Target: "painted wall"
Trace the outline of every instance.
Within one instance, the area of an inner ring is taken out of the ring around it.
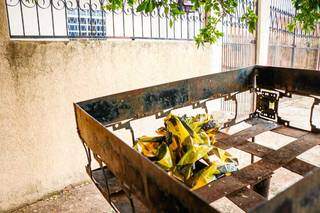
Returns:
[[[157,41],[134,41],[120,40],[98,41],[52,41],[48,42],[30,41],[10,41],[7,36],[6,26],[0,25],[0,139],[1,143],[0,162],[0,212],[38,199],[50,192],[62,189],[66,185],[79,182],[87,179],[84,168],[86,160],[84,151],[77,134],[72,103],[96,97],[114,93],[192,77],[220,71],[221,48],[217,46],[209,48],[197,49],[193,42]],[[0,20],[4,20],[3,14],[0,10]]]

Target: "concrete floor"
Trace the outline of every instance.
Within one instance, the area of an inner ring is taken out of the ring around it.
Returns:
[[[54,212],[87,213],[92,212],[98,213],[113,212],[112,209],[92,183],[88,183],[76,186],[69,186],[59,193],[37,202],[12,212],[14,213],[27,212],[37,212],[41,213]],[[274,171],[274,175],[272,176],[269,194],[269,199],[301,179],[303,177],[283,168]],[[299,125],[308,125],[306,117],[309,117],[304,113],[308,113],[310,104],[307,99],[298,99],[288,104],[287,102],[283,103],[280,111],[284,117],[294,113],[294,121]],[[256,137],[256,143],[262,144],[271,148],[278,149],[296,139],[271,132],[266,132]],[[222,212],[241,212],[243,211],[226,198],[222,198],[210,204]],[[299,158],[320,167],[320,146],[318,146],[297,157]],[[230,153],[239,158],[240,164],[240,168],[244,167],[250,164],[250,155],[241,151],[234,149],[230,149]],[[244,128],[246,124],[238,125],[229,130],[229,134],[239,131]],[[255,158],[256,161],[260,159]]]
[[[59,193],[56,194],[32,204],[12,212],[17,213],[27,213],[31,212],[44,213],[58,213],[62,212],[75,213],[109,213],[114,212],[110,205],[106,202],[104,198],[97,189],[94,184],[90,183],[87,183],[75,186],[69,186]]]

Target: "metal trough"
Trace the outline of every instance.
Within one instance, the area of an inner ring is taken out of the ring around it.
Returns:
[[[209,204],[225,196],[243,210],[247,212],[317,212],[320,208],[320,169],[313,165],[295,157],[320,144],[320,136],[318,127],[314,123],[313,109],[320,103],[320,72],[308,70],[258,66],[253,66],[242,69],[199,77],[121,93],[98,98],[74,104],[78,132],[85,148],[88,160],[87,172],[101,192],[117,211],[128,212],[218,212]],[[236,105],[234,118],[224,124],[225,129],[240,122],[246,122],[252,126],[232,135],[220,132],[217,136],[217,146],[224,149],[235,148],[262,158],[231,175],[217,180],[197,190],[193,191],[177,180],[170,176],[155,164],[134,150],[108,128],[112,127],[113,130],[126,129],[131,132],[133,141],[135,137],[131,122],[144,117],[153,115],[157,118],[161,118],[167,115],[171,110],[188,106],[208,110],[207,102],[219,98],[233,101]],[[313,98],[314,102],[310,107],[310,130],[304,130],[291,126],[291,121],[282,119],[278,112],[279,100],[285,97],[291,98],[293,94],[297,94]],[[305,177],[272,199],[267,201],[269,181],[274,171],[282,167]],[[266,131],[271,131],[295,138],[294,141],[276,150],[267,147],[253,142],[254,137]],[[242,121],[238,121],[238,110],[237,94],[251,90],[254,100],[254,112],[250,114]],[[99,162],[100,168],[92,169],[91,162],[93,157]]]

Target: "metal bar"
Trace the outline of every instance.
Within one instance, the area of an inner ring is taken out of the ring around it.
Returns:
[[[241,131],[236,133],[225,139],[217,139],[220,141],[224,143],[225,144],[229,144],[235,146],[236,146],[249,139],[264,132],[269,131],[280,126],[272,122],[264,121],[261,119],[255,119],[260,121],[256,124]]]
[[[135,20],[134,15],[135,17],[134,12],[134,6],[131,7],[132,19],[132,35],[134,40],[135,36],[135,25],[134,18]]]
[[[309,133],[308,131],[302,130],[292,127],[281,126],[275,129],[271,130],[272,131],[276,133],[291,137],[298,138],[299,138]]]
[[[68,23],[67,10],[67,2],[64,2],[64,9],[65,7],[64,14],[65,12],[64,16],[65,14],[65,20],[66,32],[66,36],[68,39],[69,35]]]
[[[270,153],[275,150],[272,149],[259,144],[253,143],[249,141],[244,141],[236,145],[229,144],[225,144],[225,143],[219,141],[219,138],[226,138],[229,136],[228,135],[224,133],[220,133],[217,135],[218,141],[214,144],[218,147],[224,149],[230,148],[230,146],[258,157],[262,158]],[[283,165],[283,167],[291,171],[303,176],[317,167],[313,165],[299,159],[295,158],[285,165]]]
[[[236,200],[241,198],[233,194],[240,190],[245,190],[249,186],[263,185],[264,190],[268,179],[276,169],[283,167],[302,175],[306,175],[316,167],[296,158],[300,154],[320,143],[320,134],[310,133],[294,129],[287,130],[272,122],[254,118],[246,122],[254,125],[231,136],[221,133],[217,135],[216,146],[233,147],[261,157],[262,159],[232,174],[217,180],[195,191],[191,191],[185,186],[139,154],[109,131],[104,125],[124,120],[133,119],[155,114],[159,112],[163,114],[166,109],[174,109],[180,107],[192,105],[202,100],[209,100],[221,97],[233,92],[246,91],[252,88],[253,76],[253,70],[258,69],[260,79],[261,70],[273,71],[273,68],[256,66],[249,69],[221,73],[190,79],[160,85],[103,97],[75,104],[76,118],[80,136],[94,153],[100,156],[113,173],[127,186],[128,192],[138,196],[151,211],[202,211],[206,212],[215,211],[209,204],[217,199],[225,196],[232,197],[237,205],[242,205]],[[265,131],[275,130],[281,133],[295,135],[298,139],[276,151],[247,140]],[[288,75],[297,74],[311,75],[318,72],[309,72],[304,70],[286,69]],[[251,205],[256,206],[245,199],[243,206]],[[274,72],[271,79],[276,77]],[[256,83],[259,87],[259,78]],[[242,207],[247,210],[251,207]],[[249,191],[252,195],[257,193]],[[264,194],[261,190],[257,192]]]
[[[251,163],[254,163],[254,156],[255,155],[251,154]],[[252,138],[252,143],[255,143],[255,137]]]
[[[196,193],[204,199],[209,203],[210,203],[224,196],[249,185],[254,185],[269,177],[273,172],[275,170],[295,159],[295,157],[309,149],[319,144],[320,144],[320,137],[316,134],[310,133],[304,136],[289,144],[283,147],[278,150],[273,151],[265,156],[261,160],[246,167],[235,173],[231,176],[222,178],[203,187],[197,190],[196,189]]]
[[[175,29],[175,25],[176,21],[174,19],[173,22],[173,37],[176,38]]]
[[[122,11],[121,9],[122,13],[122,17],[123,25],[122,23],[123,33],[123,37],[126,37],[125,28],[125,10],[124,12],[125,8],[125,2],[123,2],[122,7]]]
[[[38,35],[41,36],[40,23],[39,17],[39,13],[38,8],[39,10],[38,6],[38,2],[36,1],[35,0],[35,5],[36,11],[37,21]]]
[[[182,19],[182,15],[180,15],[180,37],[182,40],[183,36],[183,32]]]
[[[186,14],[187,26],[187,38],[188,40],[190,36],[189,35],[189,14],[188,10]]]
[[[98,189],[105,198],[109,203],[110,204],[114,211],[118,213],[122,211],[129,212],[128,210],[130,210],[127,206],[124,200],[126,200],[126,196],[124,192],[121,188],[120,184],[114,176],[110,174],[110,171],[105,167],[101,167],[103,168],[96,169],[91,172],[92,174],[92,180]],[[145,206],[139,205],[140,210],[145,210]],[[107,188],[111,189],[109,193]],[[105,184],[108,183],[108,185]]]
[[[19,1],[20,7],[20,13],[22,24],[23,36],[27,35],[25,33],[25,27],[23,13],[22,5],[22,1],[21,0]]]
[[[264,157],[263,159],[267,161],[275,164],[284,165],[288,163],[292,160],[297,156],[319,144],[320,144],[320,134],[319,134],[310,133],[304,136],[303,136],[287,145],[282,147],[276,151],[273,152]]]
[[[195,13],[197,12],[194,12],[193,15],[193,37],[197,36],[196,35],[196,24]]]
[[[71,38],[72,40],[77,39],[77,40],[86,39],[100,40],[111,39],[131,39],[131,41],[134,37],[134,39],[149,40],[166,40],[183,41],[192,41],[192,39],[188,39],[172,38],[158,38],[152,37],[154,38],[146,37],[135,37],[129,36],[125,37],[121,36],[115,36],[97,37],[93,38],[89,36],[85,35],[84,35],[80,37],[73,37]],[[27,35],[26,36],[12,35],[11,38],[16,39],[22,40],[25,39],[39,39],[37,40],[46,39],[52,39],[52,36],[48,36],[42,35],[41,37],[37,36]],[[70,36],[56,36],[53,38],[60,39],[70,39]]]
[[[226,196],[226,197],[234,203],[240,208],[246,212],[250,209],[254,207],[267,200],[267,199],[262,196],[254,191],[246,187],[245,187],[237,191],[232,193]]]
[[[320,208],[320,169],[318,169],[310,173],[303,179],[299,181],[292,186],[269,201],[262,204],[257,207],[250,210],[250,212],[260,213],[271,212],[290,212],[294,213],[303,212],[317,212]]]
[[[252,80],[251,73],[252,75],[253,66],[236,71],[232,71],[225,73],[219,73],[166,84],[159,85],[157,88],[153,87],[145,88],[132,91],[90,100],[85,102],[79,103],[81,107],[85,108],[87,112],[105,125],[125,119],[132,118],[137,118],[155,114],[169,108],[177,108],[189,105],[196,102],[201,99],[208,99],[221,98],[224,93],[231,93],[237,91],[244,91],[249,90]],[[111,111],[109,111],[121,106],[123,107],[121,113],[111,114],[115,116],[110,116]]]
[[[93,26],[92,21],[93,23],[92,16],[92,11],[91,4],[92,6],[91,1],[93,0],[89,0],[90,4],[89,6],[90,16],[90,23],[91,31],[90,29],[91,35],[89,36],[93,36]]]
[[[276,90],[274,89],[284,90],[287,92],[303,95],[309,96],[314,94],[315,96],[320,95],[320,75],[312,70],[304,69],[293,69],[281,67],[267,67],[257,66],[258,70],[257,84],[259,88],[269,89]]]
[[[233,147],[245,152],[252,154],[258,157],[262,158],[270,153],[275,150],[270,148],[263,146],[259,144],[253,143],[249,141],[245,141]],[[299,159],[296,158],[291,161],[285,165],[283,167],[291,171],[303,176],[305,175],[316,167],[316,166],[310,164]],[[215,145],[218,147],[223,149],[230,146],[225,144],[218,141]]]
[[[271,178],[271,176],[267,178],[252,186],[252,190],[256,192],[267,199],[269,194],[269,190]]]
[[[291,61],[291,67],[294,67],[295,54],[296,42],[296,27],[293,33],[293,42],[292,46]],[[295,10],[295,14],[294,16],[296,15],[296,11]]]
[[[112,23],[113,33],[113,37],[115,37],[115,25],[114,16],[115,12],[112,10]]]
[[[125,184],[130,191],[134,194],[152,211],[166,211],[189,211],[212,212],[217,212],[214,208],[210,207],[204,200],[193,193],[190,193],[190,189],[175,179],[167,175],[167,173],[160,169],[153,163],[139,154],[109,131],[88,114],[77,104],[75,104],[76,119],[80,137],[84,140],[94,153],[100,156],[102,160],[117,178]],[[158,202],[160,198],[162,202]],[[151,205],[155,203],[158,205]]]
[[[9,34],[10,38],[11,36],[12,33],[11,32],[10,20],[9,18],[8,5],[7,0],[5,0],[6,9],[7,23]]]
[[[141,37],[144,37],[144,31],[143,18],[143,13],[141,13]]]
[[[243,188],[247,187],[248,184],[243,183],[233,176],[229,176],[222,178],[210,183],[207,185],[201,188],[194,191],[197,195],[203,199],[208,203],[211,203],[219,199]]]
[[[158,18],[158,35],[159,39],[161,36],[161,32],[159,31],[161,31],[160,24],[160,10],[157,6]]]
[[[79,36],[83,36],[81,34],[81,24],[80,11],[80,7],[79,3],[80,5],[79,0],[77,0],[77,4],[78,8],[77,6],[78,18],[78,24],[79,30],[78,28]]]
[[[150,27],[149,25],[150,29],[150,37],[152,38],[153,37],[152,28],[152,13],[151,15],[152,12],[149,13],[150,19]]]
[[[318,40],[317,51],[317,59],[316,66],[316,70],[320,70],[320,43]]]
[[[313,165],[301,160],[297,158],[295,158],[285,165],[284,168],[288,169],[289,170],[302,176],[306,176],[308,173],[317,168],[317,167]]]
[[[169,15],[165,14],[165,18],[166,24],[165,23],[166,27],[166,37],[167,39],[169,35],[168,32],[168,16]]]
[[[53,35],[55,38],[55,31],[54,16],[53,9],[52,0],[50,0],[51,4],[50,2],[51,15],[52,29]],[[67,23],[67,20],[66,21]]]
[[[121,185],[121,184],[111,172],[104,165],[104,167],[97,169],[93,170],[92,173],[92,179],[94,183],[102,194],[108,201],[109,198],[109,203],[116,212],[132,212],[132,205],[138,209],[139,211],[137,212],[148,212],[147,208],[133,195],[132,197],[131,195],[131,204],[128,200],[126,193],[122,190]],[[108,195],[107,188],[105,180],[108,180],[108,186],[110,190],[110,195],[108,199]]]
[[[104,13],[105,13],[103,9],[102,9],[101,10],[102,24],[102,34],[103,32],[102,37],[107,37],[107,32],[106,23],[106,19],[104,17]],[[100,1],[100,7],[102,8],[102,3]]]

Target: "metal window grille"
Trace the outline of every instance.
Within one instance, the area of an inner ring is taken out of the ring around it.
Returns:
[[[30,39],[83,38],[104,39],[111,38],[146,39],[188,40],[193,40],[194,36],[198,34],[199,30],[203,26],[204,17],[201,11],[193,11],[187,10],[185,15],[181,15],[173,24],[172,29],[169,25],[169,17],[165,15],[163,9],[159,8],[148,14],[135,12],[135,8],[124,4],[122,10],[116,11],[106,11],[100,9],[107,3],[106,0],[40,0],[36,1],[32,0],[6,0],[6,6],[9,24],[9,31],[11,38],[19,39]]]
[[[298,25],[294,32],[288,32],[287,26],[292,20],[296,13],[294,8],[290,0],[271,0],[270,13],[270,26],[269,47],[269,51],[268,62],[270,65],[291,67],[300,68],[306,68],[320,70],[319,64],[320,42],[320,24],[318,24],[317,29],[312,33],[306,34],[308,33],[303,32]]]

